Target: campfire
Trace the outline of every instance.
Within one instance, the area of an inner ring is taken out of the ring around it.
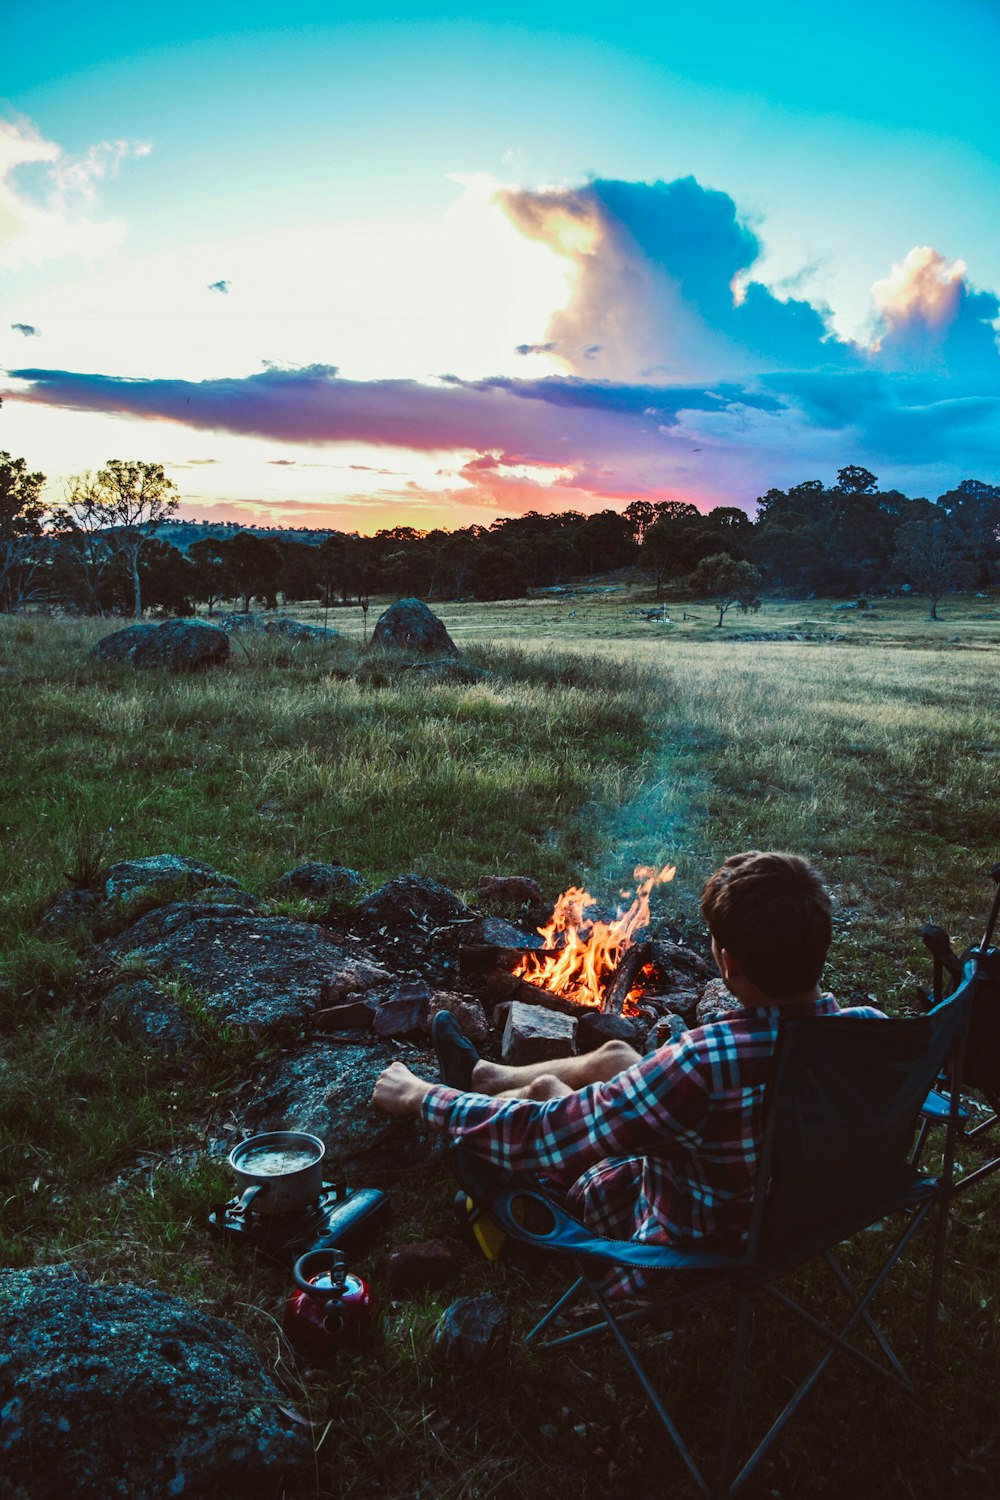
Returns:
[[[611,1013],[628,1013],[643,993],[642,972],[648,963],[648,945],[640,939],[650,919],[650,893],[655,886],[673,879],[676,868],[667,864],[662,868],[639,866],[633,871],[635,889],[621,892],[623,904],[612,921],[588,916],[595,903],[591,895],[580,887],[572,887],[559,897],[549,923],[538,929],[545,948],[526,953],[514,970],[514,976],[550,995],[556,995],[579,1006],[596,1007]]]

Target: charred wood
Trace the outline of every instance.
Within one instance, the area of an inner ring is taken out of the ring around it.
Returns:
[[[652,945],[648,942],[640,942],[627,949],[607,984],[600,1008],[603,1013],[613,1015],[621,1015],[624,1004],[642,969],[651,961]]]

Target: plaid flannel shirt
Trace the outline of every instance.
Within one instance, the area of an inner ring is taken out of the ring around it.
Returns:
[[[779,1025],[783,1016],[883,1016],[874,1007],[855,1007],[841,1012],[832,996],[823,994],[815,1004],[746,1009],[683,1034],[608,1081],[547,1102],[496,1098],[434,1085],[421,1106],[424,1120],[450,1139],[512,1173],[535,1174],[567,1191],[566,1206],[600,1236],[657,1243],[697,1242],[732,1254],[740,1250],[747,1237],[763,1128],[763,1099],[772,1071]],[[618,1267],[603,1285],[608,1295],[632,1295],[643,1286],[643,1274]]]

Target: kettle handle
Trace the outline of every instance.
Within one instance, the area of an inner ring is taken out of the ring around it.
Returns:
[[[343,1251],[334,1247],[309,1250],[295,1262],[292,1272],[293,1280],[297,1288],[308,1296],[323,1303],[342,1298],[345,1289],[346,1263]],[[330,1272],[331,1287],[319,1287],[309,1277],[319,1275]]]

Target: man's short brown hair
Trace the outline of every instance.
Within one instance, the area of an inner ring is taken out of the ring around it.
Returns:
[[[817,871],[802,858],[785,853],[749,851],[731,857],[706,881],[701,898],[701,911],[718,948],[726,949],[740,961],[748,978],[769,997],[779,1000],[808,992],[818,983],[831,939],[831,900]]]

